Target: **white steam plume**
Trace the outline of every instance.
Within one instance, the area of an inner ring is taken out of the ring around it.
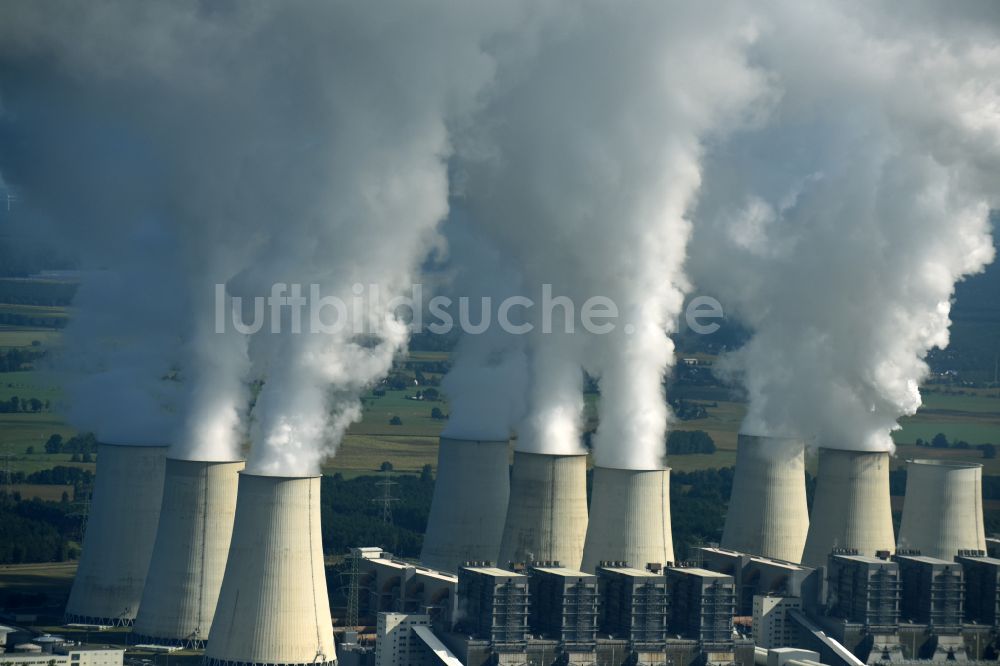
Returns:
[[[903,18],[890,3],[801,3],[769,2],[753,60],[767,69],[781,97],[764,124],[714,148],[709,156],[691,263],[697,285],[721,296],[724,305],[750,326],[754,334],[747,346],[725,358],[724,369],[742,378],[749,395],[749,410],[743,429],[751,433],[810,437],[824,447],[889,451],[899,416],[913,414],[920,405],[919,383],[927,376],[926,353],[948,345],[949,312],[956,282],[994,259],[987,213],[996,204],[1000,141],[1000,58],[996,4],[912,3]]]
[[[500,58],[497,92],[476,125],[488,136],[475,135],[462,165],[467,175],[465,195],[473,219],[506,255],[516,257],[531,296],[538,302],[543,284],[551,284],[553,295],[570,297],[575,308],[575,334],[565,334],[558,307],[552,333],[543,331],[541,306],[529,312],[536,329],[527,336],[530,372],[529,413],[519,431],[519,449],[568,454],[579,450],[582,368],[600,378],[602,397],[594,460],[601,466],[644,469],[661,467],[668,414],[662,388],[663,376],[673,362],[673,347],[667,335],[673,330],[687,284],[681,269],[690,226],[685,216],[700,183],[700,160],[704,141],[740,124],[765,86],[762,77],[745,62],[744,52],[755,36],[747,12],[732,3],[631,3],[626,10],[613,3],[587,2],[570,4],[531,46],[497,50],[517,57]],[[609,296],[621,314],[613,334],[590,334],[580,328],[580,311],[589,297]]]

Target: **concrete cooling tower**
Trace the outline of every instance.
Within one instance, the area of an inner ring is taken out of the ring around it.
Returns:
[[[97,470],[80,560],[65,612],[66,622],[120,626],[132,625],[138,610],[154,544],[163,490],[166,446],[141,446],[100,444],[98,449]]]
[[[805,480],[804,443],[796,439],[754,436],[739,434],[733,486],[721,542],[723,548],[797,563],[801,561],[809,525]]]
[[[586,486],[586,454],[568,455],[537,454],[515,451],[506,519],[500,550],[499,565],[504,566],[509,562],[544,561],[559,561],[564,568],[577,569],[581,566],[588,521]]]
[[[829,553],[835,548],[856,549],[859,554],[871,557],[882,550],[892,553],[895,549],[889,490],[889,456],[887,452],[856,451],[819,448],[818,475],[809,528],[802,563],[814,567],[826,564]]]
[[[423,564],[430,568],[454,573],[466,561],[496,561],[499,553],[510,489],[508,441],[459,440],[442,437],[440,441],[437,474],[429,517],[420,558]]]
[[[336,661],[320,531],[320,477],[276,477],[241,472],[232,539],[219,598],[205,653],[205,666],[233,666],[311,664],[318,666],[332,666]]]
[[[602,560],[624,561],[635,568],[644,569],[648,563],[664,564],[674,561],[670,513],[669,484],[669,469],[647,470],[616,469],[595,466],[591,506],[581,569],[592,574]]]
[[[898,543],[899,548],[918,549],[924,555],[951,561],[960,550],[973,550],[986,551],[982,498],[982,464],[928,460],[909,460],[907,464],[907,484]]]
[[[210,462],[167,459],[163,500],[155,544],[140,608],[133,629],[134,642],[203,648],[211,627],[228,555],[236,505],[239,472],[244,466],[243,461]]]

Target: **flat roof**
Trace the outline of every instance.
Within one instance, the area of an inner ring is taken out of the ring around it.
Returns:
[[[840,559],[844,559],[855,562],[874,564],[885,564],[892,563],[891,560],[885,560],[878,558],[864,555],[850,554],[834,554],[834,557]]]
[[[576,578],[583,577],[594,578],[594,574],[589,574],[585,572],[564,567],[548,566],[535,566],[531,568],[537,571],[559,576]]]
[[[502,569],[492,566],[478,566],[476,567],[462,567],[466,570],[477,573],[495,577],[515,577],[526,578],[526,576],[517,572]]]
[[[664,577],[662,571],[659,573],[655,573],[648,570],[625,566],[607,566],[598,568],[633,577],[660,578]]]
[[[665,571],[669,572],[672,571],[705,578],[727,578],[732,579],[731,575],[712,571],[697,567],[668,567]]]
[[[945,560],[930,556],[920,555],[897,555],[897,560],[909,560],[929,564],[953,565],[957,563],[953,561]]]

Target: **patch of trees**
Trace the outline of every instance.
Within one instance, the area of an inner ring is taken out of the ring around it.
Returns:
[[[733,467],[725,468],[671,473],[670,493],[671,515],[675,557],[681,560],[689,558],[694,547],[711,543],[718,543],[721,538],[727,507],[732,487]]]
[[[710,454],[715,452],[716,448],[714,441],[709,434],[701,430],[689,431],[683,431],[675,430],[670,432],[667,438],[667,455],[705,454]]]
[[[79,530],[81,518],[70,503],[46,502],[36,499],[25,501],[15,494],[0,493],[0,563],[60,562],[77,557],[77,552],[70,544],[70,540]]]
[[[15,348],[0,352],[0,372],[12,372],[32,369],[34,363],[45,356],[47,352],[32,348],[23,349],[19,348]]]
[[[690,401],[680,398],[671,398],[667,401],[677,418],[684,421],[702,419],[709,417],[706,407],[699,403]]]
[[[68,317],[60,315],[43,316],[9,312],[0,312],[0,325],[37,328],[50,328],[57,329],[64,328],[68,323]]]
[[[20,398],[17,396],[13,396],[6,400],[0,400],[0,413],[37,413],[43,411],[48,411],[51,407],[50,400],[41,400],[35,397],[27,398]]]
[[[66,440],[60,434],[54,434],[49,437],[44,447],[46,453],[52,454],[57,453],[85,454],[97,454],[98,444],[95,437],[92,433],[80,433]]]
[[[418,557],[429,512],[434,482],[429,464],[419,475],[401,474],[391,477],[390,494],[392,523],[382,521],[383,501],[386,477],[382,475],[366,475],[347,480],[340,474],[323,477],[321,494],[323,541],[326,554],[343,554],[349,547],[364,546],[380,546],[401,557]]]
[[[926,441],[921,438],[915,439],[915,445],[919,447],[926,447],[942,449],[950,449],[967,450],[974,449],[980,451],[983,458],[991,459],[996,457],[997,452],[996,446],[990,443],[986,443],[972,446],[969,442],[962,440],[949,440],[944,433],[937,433],[930,441]]]

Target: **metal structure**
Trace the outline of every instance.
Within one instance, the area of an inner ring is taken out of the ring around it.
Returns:
[[[586,454],[568,455],[539,454],[515,451],[506,519],[500,547],[500,562],[558,561],[568,568],[579,568],[582,561],[588,521],[586,482]]]
[[[963,619],[964,579],[962,567],[954,562],[926,556],[897,554],[894,559],[899,566],[901,585],[901,619],[927,625],[937,634],[959,635]]]
[[[694,567],[668,567],[665,572],[671,609],[670,630],[683,637],[698,640],[707,650],[717,649],[732,645],[732,635],[735,600],[734,580],[731,576]]]
[[[892,632],[898,624],[900,615],[901,588],[899,567],[896,562],[861,555],[851,552],[835,553],[829,557],[827,578],[828,584],[828,614],[862,625],[874,632],[887,631]]]
[[[398,501],[398,498],[393,497],[391,493],[392,486],[396,485],[396,482],[392,481],[391,476],[391,469],[385,469],[383,472],[383,480],[376,482],[376,486],[381,487],[382,491],[381,497],[370,500],[381,507],[382,521],[386,524],[392,524],[392,504]]]
[[[459,569],[457,590],[458,616],[457,629],[477,638],[490,641],[496,650],[503,651],[523,649],[528,636],[529,598],[529,581],[525,575],[496,568],[486,562],[472,563]]]
[[[456,573],[463,562],[474,560],[497,561],[510,492],[509,443],[505,441],[460,440],[441,437],[439,446],[437,474],[432,502],[420,557],[420,561],[426,566],[442,571]]]
[[[804,443],[798,439],[747,435],[741,433],[738,437],[737,457],[732,491],[720,545],[724,548],[750,554],[797,563],[801,562],[809,525],[805,480]]]
[[[986,556],[981,552],[959,554],[955,561],[963,568],[965,586],[964,607],[964,617],[966,621],[994,627],[1000,627],[1000,559]]]
[[[66,622],[120,626],[131,626],[137,614],[155,541],[163,491],[166,446],[139,446],[100,444],[98,449],[97,472],[81,556],[65,612]]]
[[[652,563],[663,565],[674,560],[671,526],[669,484],[670,469],[644,470],[617,469],[602,467],[594,467],[592,498],[581,569],[592,574],[602,560],[623,561],[640,568]]]
[[[663,574],[629,567],[621,562],[600,562],[597,571],[600,599],[600,630],[614,637],[627,639],[632,649],[638,651],[652,651],[663,650],[667,637],[669,610],[666,581]]]
[[[907,485],[898,542],[899,549],[918,549],[923,555],[951,561],[960,550],[986,550],[982,497],[982,464],[918,459],[907,461]]]
[[[336,658],[325,574],[320,527],[320,477],[278,477],[241,472],[232,539],[218,603],[205,654],[205,666],[236,666],[302,664],[334,666]]]
[[[211,462],[167,459],[163,500],[155,544],[140,608],[133,630],[137,642],[203,648],[211,627],[228,555],[237,497],[238,474],[244,467],[243,461]]]
[[[561,567],[556,563],[535,563],[528,569],[531,604],[529,623],[533,633],[559,640],[565,651],[591,651],[595,648],[598,625],[598,582],[594,575]]]
[[[857,451],[819,448],[818,475],[808,533],[801,563],[814,567],[823,566],[833,549],[851,549],[864,556],[872,557],[882,550],[892,554],[895,549],[889,486],[889,456],[887,452]]]

